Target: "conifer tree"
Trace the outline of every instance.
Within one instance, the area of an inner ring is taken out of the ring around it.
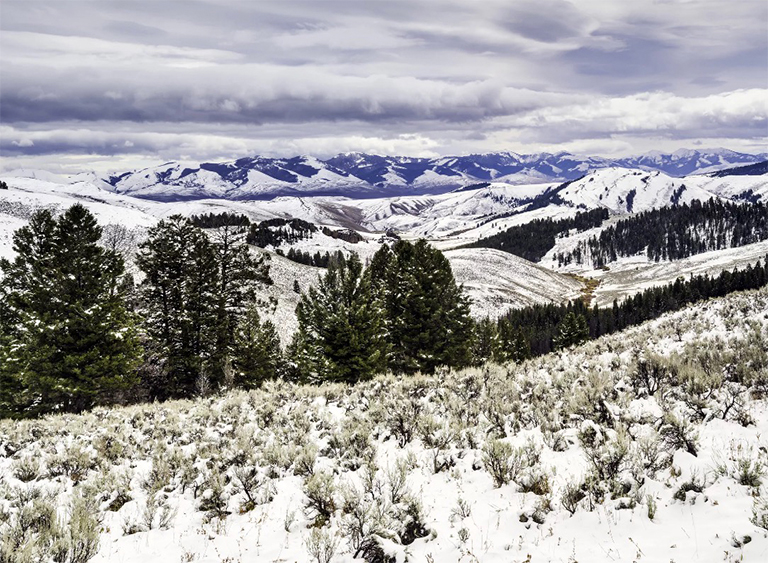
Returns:
[[[517,363],[521,362],[531,357],[531,349],[530,344],[523,330],[518,326],[513,327],[509,322],[501,322],[499,328],[499,361],[511,361]]]
[[[558,326],[557,330],[553,343],[554,349],[561,349],[584,342],[589,339],[589,330],[584,315],[569,312]]]
[[[258,289],[272,283],[269,273],[268,254],[261,254],[257,259],[252,255],[245,239],[247,233],[244,227],[225,225],[212,232],[213,249],[215,253],[218,271],[218,293],[215,348],[210,363],[209,372],[214,388],[224,384],[224,368],[236,353],[234,339],[235,331],[240,321],[245,317],[249,304],[256,302]]]
[[[0,320],[0,361],[0,415],[24,417],[51,412],[77,412],[116,400],[116,394],[136,384],[136,369],[140,352],[134,320],[126,308],[124,298],[124,262],[118,254],[99,245],[102,231],[95,218],[83,205],[75,204],[56,220],[47,209],[34,213],[28,226],[20,228],[14,235],[15,260],[0,260],[0,269],[3,273],[0,296],[7,306]]]
[[[303,294],[296,310],[299,328],[289,352],[301,377],[310,380],[326,380],[352,382],[368,378],[385,368],[388,349],[380,300],[373,294],[369,277],[363,275],[362,261],[354,254],[348,259],[338,256],[329,265],[328,273],[319,280],[317,288],[310,287],[308,292]]]
[[[146,276],[141,286],[146,331],[150,337],[158,343],[163,360],[163,380],[150,383],[150,393],[154,398],[183,397],[192,395],[200,382],[209,377],[209,362],[215,351],[219,313],[219,271],[213,246],[206,235],[187,219],[178,214],[161,221],[149,231],[149,238],[141,244],[136,263]]]
[[[269,320],[262,322],[255,306],[251,306],[239,323],[234,334],[234,344],[233,365],[234,377],[233,382],[236,387],[248,389],[257,388],[266,380],[281,377],[284,371],[284,363],[278,334],[274,324]]]
[[[480,365],[492,361],[499,361],[501,354],[501,344],[496,323],[491,318],[485,318],[476,323],[475,328],[472,354],[474,365]]]
[[[473,324],[469,314],[469,301],[455,281],[449,262],[442,253],[422,239],[413,244],[406,241],[398,241],[391,250],[384,247],[375,255],[371,263],[372,284],[384,293],[389,340],[392,350],[389,367],[398,373],[433,372],[436,367],[443,365],[459,367],[468,365],[472,358],[472,338]]]

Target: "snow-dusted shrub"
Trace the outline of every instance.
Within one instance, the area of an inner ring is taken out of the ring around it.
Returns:
[[[216,519],[223,520],[231,513],[228,511],[229,495],[226,490],[224,478],[215,466],[206,476],[201,487],[202,492],[198,506],[198,510],[205,512],[208,519],[211,520]]]
[[[318,452],[318,447],[312,443],[304,446],[300,451],[294,462],[293,467],[294,474],[302,476],[312,475],[314,472],[314,468]]]
[[[423,408],[421,403],[417,397],[409,397],[397,394],[393,396],[387,403],[384,408],[386,425],[391,434],[396,438],[398,444],[401,448],[410,443],[417,433],[419,421]]]
[[[577,482],[568,482],[563,488],[561,495],[561,504],[571,515],[575,514],[580,502],[584,499],[586,495],[582,488],[581,484]]]
[[[306,507],[308,514],[315,519],[315,526],[322,526],[329,521],[331,517],[337,508],[336,497],[337,489],[333,474],[326,471],[319,471],[309,476],[304,482],[303,491],[307,498]]]
[[[664,445],[655,430],[637,437],[634,442],[632,466],[635,480],[639,482],[646,476],[651,478],[655,478],[658,472],[668,467],[672,462],[672,456],[664,449]]]
[[[691,475],[689,480],[684,482],[676,491],[673,496],[674,499],[683,502],[685,501],[689,492],[701,493],[704,489],[706,485],[705,479],[700,477],[695,473]]]
[[[40,462],[39,459],[30,455],[26,455],[14,461],[11,471],[15,478],[25,483],[36,480],[40,476],[41,472]]]
[[[741,485],[751,487],[757,490],[761,485],[766,473],[766,464],[761,458],[759,450],[746,444],[738,442],[732,442],[727,450],[727,459],[715,458],[716,464],[715,471],[718,475],[731,477]]]
[[[608,405],[617,398],[613,380],[607,372],[601,372],[593,369],[588,372],[577,385],[573,393],[569,406],[569,411],[584,420],[592,420],[600,424],[611,426],[615,420]]]
[[[53,544],[60,534],[53,497],[45,495],[37,488],[8,489],[4,494],[10,501],[10,512],[4,512],[0,518],[0,561],[14,563],[30,563],[48,558]]]
[[[343,501],[341,529],[348,541],[353,554],[353,558],[361,557],[366,560],[370,560],[374,556],[385,556],[378,542],[379,537],[387,534],[391,519],[380,499],[367,498],[367,495],[348,483],[342,490]]]
[[[529,464],[526,452],[523,448],[514,448],[508,443],[504,441],[496,439],[491,439],[484,444],[483,449],[483,463],[485,468],[491,475],[493,479],[495,487],[500,487],[514,480],[517,480],[522,471],[527,468]]]
[[[673,412],[666,412],[663,417],[659,435],[670,453],[673,453],[679,449],[683,449],[695,457],[698,452],[698,433],[694,425],[686,419],[677,417]]]
[[[63,475],[67,477],[76,484],[84,480],[89,472],[94,469],[99,465],[99,461],[93,452],[85,448],[79,443],[75,442],[62,452],[53,456],[49,459],[47,463],[49,475],[52,477]]]
[[[343,468],[354,471],[364,464],[374,459],[376,450],[375,444],[371,440],[372,428],[366,420],[358,416],[350,415],[342,421],[341,429],[330,432],[325,450],[322,455],[338,459]]]
[[[100,540],[101,516],[92,499],[75,495],[69,514],[68,522],[60,525],[61,533],[56,540],[52,549],[54,561],[58,563],[86,563],[97,554]]]
[[[386,485],[389,496],[389,501],[393,504],[399,504],[409,493],[407,482],[410,467],[407,461],[403,459],[398,459],[394,466],[387,467],[386,476]]]
[[[409,545],[417,539],[426,537],[430,534],[430,530],[426,526],[424,522],[425,518],[422,504],[416,497],[409,495],[404,500],[404,507],[395,513],[396,521],[401,524],[398,534],[401,545]]]
[[[638,359],[635,364],[629,371],[630,381],[635,391],[638,396],[652,396],[658,391],[664,387],[668,386],[673,380],[673,374],[666,358],[660,356],[654,353],[647,353],[645,356]]]
[[[753,504],[751,522],[756,526],[768,531],[768,497],[765,490],[761,489],[758,495],[754,497]]]
[[[336,535],[323,528],[313,527],[305,541],[305,547],[312,560],[316,563],[330,563],[338,548],[339,540]]]

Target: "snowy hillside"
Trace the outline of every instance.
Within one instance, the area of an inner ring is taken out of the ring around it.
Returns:
[[[62,539],[98,550],[92,562],[149,563],[171,561],[322,561],[351,563],[364,554],[371,561],[588,561],[592,563],[626,561],[764,561],[768,555],[768,487],[766,483],[768,412],[764,391],[768,375],[768,291],[764,289],[704,303],[586,345],[520,364],[403,378],[383,377],[349,387],[340,385],[302,386],[276,382],[252,392],[234,392],[207,399],[109,409],[24,422],[0,422],[0,534],[18,534],[29,518],[40,523],[57,508],[61,524],[73,531]],[[34,526],[22,537],[44,549],[52,527]],[[731,371],[708,373],[702,367],[731,365]]]
[[[473,316],[477,318],[490,317],[495,318],[501,316],[511,308],[519,308],[540,303],[559,303],[578,298],[581,294],[582,284],[573,278],[557,273],[505,252],[492,249],[459,249],[445,252],[458,283],[463,284],[472,302],[471,308]]]

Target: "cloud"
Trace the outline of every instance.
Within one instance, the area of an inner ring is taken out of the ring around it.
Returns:
[[[120,2],[35,0],[0,3],[0,155],[12,159],[59,159],[71,163],[109,156],[115,159],[228,159],[253,152],[330,154],[350,150],[422,154],[573,147],[611,152],[645,146],[653,139],[674,144],[711,138],[735,146],[757,146],[767,138],[765,77],[768,70],[767,4],[762,0],[637,1],[493,0],[469,4],[465,0],[423,1],[274,1],[200,0],[183,4],[142,0]]]

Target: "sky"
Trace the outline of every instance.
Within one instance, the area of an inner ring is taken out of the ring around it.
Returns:
[[[752,153],[768,151],[768,3],[764,0],[583,0],[575,3],[564,0],[280,0],[196,0],[1,0],[0,5],[0,169],[40,168],[61,172],[123,170],[173,160],[193,162],[231,160],[249,155],[286,156],[309,154],[322,158],[349,151],[416,156],[432,156],[504,151],[527,153],[565,151],[586,155],[621,156],[655,150],[720,147]]]

